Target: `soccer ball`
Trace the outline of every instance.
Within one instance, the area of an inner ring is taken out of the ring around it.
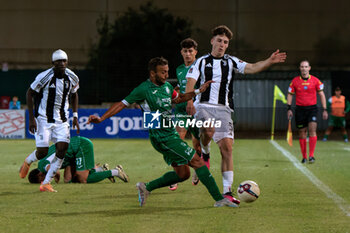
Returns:
[[[237,190],[238,197],[241,201],[249,203],[255,201],[260,195],[260,190],[258,185],[256,182],[249,180],[245,181],[243,181],[239,186]]]

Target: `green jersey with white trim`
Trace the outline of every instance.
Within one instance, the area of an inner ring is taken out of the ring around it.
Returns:
[[[155,84],[148,79],[142,83],[131,92],[122,102],[123,103],[128,106],[133,103],[139,103],[144,112],[154,112],[159,111],[160,115],[161,113],[160,120],[161,124],[159,129],[149,129],[150,138],[151,136],[158,141],[165,141],[170,137],[176,135],[177,133],[173,126],[171,125],[164,127],[162,118],[167,119],[172,113],[172,98],[177,98],[177,93],[173,94],[174,90],[171,84],[166,81],[164,85],[159,86]],[[168,120],[165,121],[168,122]]]
[[[64,161],[61,167],[61,169],[66,167],[69,165],[69,161],[73,159],[74,159],[75,154],[77,154],[80,149],[80,143],[81,139],[85,139],[78,136],[76,136],[71,138],[67,152],[66,152]],[[46,173],[46,166],[51,163],[55,156],[56,155],[53,155],[56,151],[55,143],[49,147],[49,148],[47,156],[40,160],[38,164],[38,168],[41,172]]]

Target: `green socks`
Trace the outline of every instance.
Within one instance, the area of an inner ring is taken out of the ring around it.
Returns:
[[[196,173],[199,179],[206,187],[210,194],[216,202],[224,198],[223,197],[219,190],[219,189],[212,175],[209,171],[207,167],[205,165],[195,170]]]
[[[87,183],[95,183],[103,180],[107,178],[112,176],[112,174],[110,170],[106,171],[100,172],[94,172],[89,174],[87,179]]]
[[[149,191],[163,187],[165,187],[176,183],[184,181],[177,175],[175,171],[171,171],[166,173],[163,176],[150,182],[146,183],[146,189]]]
[[[195,170],[199,179],[206,187],[210,194],[216,202],[217,201],[223,199],[223,197],[219,190],[219,189],[211,173],[210,173],[208,169],[205,165]],[[183,180],[177,175],[175,171],[166,172],[163,176],[148,183],[146,183],[146,189],[151,192],[151,191],[159,188],[168,186],[175,183],[182,182]]]

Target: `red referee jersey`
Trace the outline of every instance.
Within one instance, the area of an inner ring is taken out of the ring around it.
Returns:
[[[307,106],[316,105],[317,103],[317,97],[316,93],[323,90],[324,86],[324,84],[317,78],[315,76],[309,75],[309,77],[307,80],[303,80],[300,76],[295,77],[290,84],[288,91],[291,94],[296,95],[296,105],[299,106]]]

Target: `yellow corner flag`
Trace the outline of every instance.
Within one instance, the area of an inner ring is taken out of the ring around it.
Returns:
[[[274,136],[275,120],[275,114],[276,104],[276,100],[280,100],[281,101],[285,104],[287,103],[287,101],[284,94],[282,92],[277,85],[274,85],[274,91],[273,108],[272,119],[271,136],[271,140],[274,140]]]
[[[287,101],[284,94],[283,93],[276,84],[274,87],[274,97],[276,100],[280,100],[281,101],[285,104],[287,103]]]

